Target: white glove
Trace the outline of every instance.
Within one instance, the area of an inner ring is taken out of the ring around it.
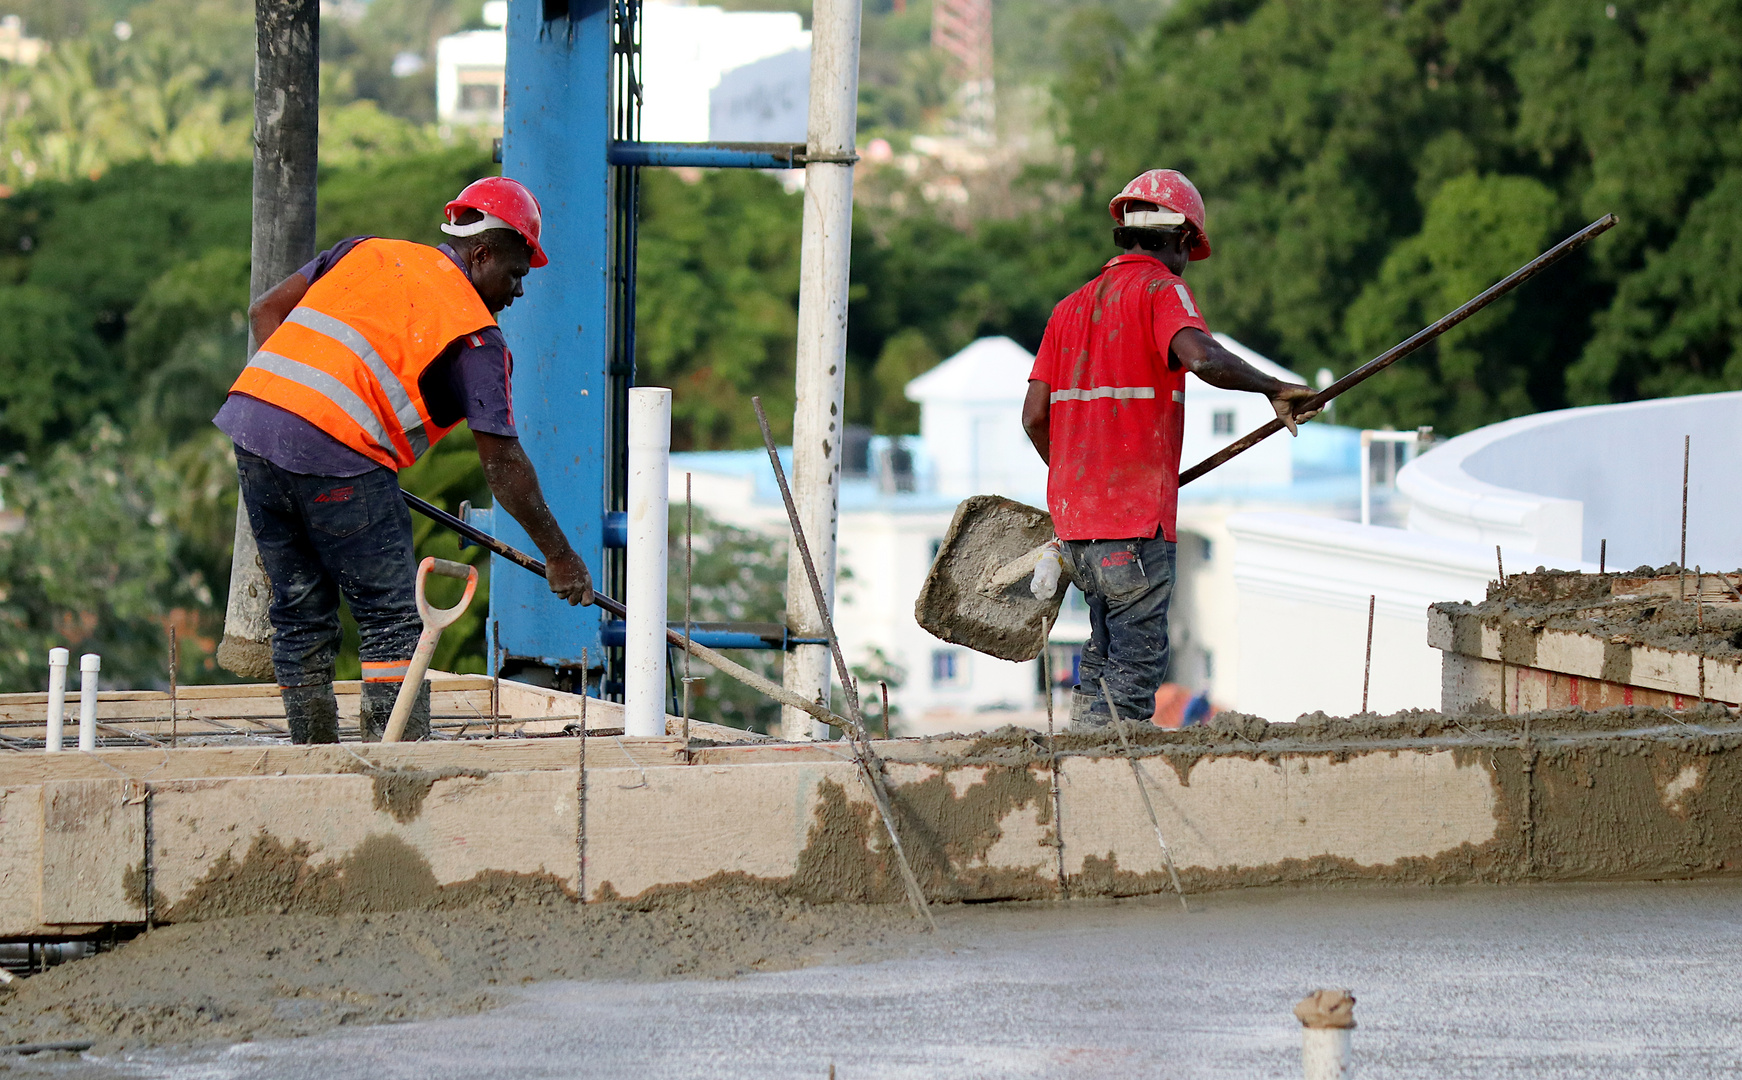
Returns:
[[[1064,567],[1061,542],[1055,538],[1042,547],[1033,572],[1030,584],[1031,592],[1036,599],[1043,601],[1051,600],[1057,593],[1062,572]]]

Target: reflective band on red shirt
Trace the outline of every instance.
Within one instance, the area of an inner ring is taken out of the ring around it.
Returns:
[[[1109,398],[1122,400],[1143,399],[1152,399],[1157,395],[1154,387],[1107,387],[1103,386],[1086,389],[1069,389],[1052,392],[1050,399],[1053,403],[1065,401],[1090,401]],[[1175,400],[1179,400],[1178,392],[1175,391]]]

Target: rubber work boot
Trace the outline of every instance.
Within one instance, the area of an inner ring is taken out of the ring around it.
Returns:
[[[365,682],[362,687],[360,714],[363,742],[380,742],[388,724],[401,686],[400,682]],[[427,739],[430,731],[431,697],[430,683],[424,680],[414,701],[402,739],[407,742]]]
[[[338,708],[332,683],[301,687],[281,687],[281,695],[290,732],[292,744],[338,743]]]

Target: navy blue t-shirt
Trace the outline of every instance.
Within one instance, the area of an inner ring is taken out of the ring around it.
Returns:
[[[433,422],[444,427],[465,419],[472,431],[518,438],[513,418],[511,390],[512,358],[499,328],[491,326],[453,341],[420,377],[420,389]],[[382,465],[345,445],[296,414],[245,394],[231,393],[213,422],[240,447],[290,472],[306,475],[343,477],[358,476]],[[361,236],[347,239],[320,254],[299,271],[311,284],[340,261],[356,244],[371,237]],[[439,249],[464,268],[453,249],[444,243]]]

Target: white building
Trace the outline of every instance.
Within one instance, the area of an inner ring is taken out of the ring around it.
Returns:
[[[796,12],[727,11],[717,7],[648,0],[642,10],[642,140],[649,141],[703,142],[712,140],[778,141],[791,134],[796,116],[797,134],[788,141],[804,142],[810,36]],[[439,39],[437,47],[437,113],[442,123],[502,127],[506,55],[505,2],[496,0],[484,6],[491,29],[462,32]],[[727,73],[773,59],[779,61],[731,81],[717,106],[709,100]],[[765,139],[710,133],[711,117],[717,113],[730,130],[755,133],[762,128],[779,134]],[[795,99],[794,83],[805,89]]]
[[[1002,661],[939,641],[917,625],[912,606],[959,500],[974,494],[998,494],[1044,508],[1046,471],[1020,427],[1020,409],[1034,357],[1009,338],[982,338],[907,385],[907,395],[922,406],[919,438],[847,440],[848,461],[841,487],[837,626],[850,664],[871,661],[877,654],[907,674],[892,696],[908,733],[982,729],[1009,723],[1044,725],[1041,665]],[[1233,703],[1239,668],[1234,565],[1226,519],[1238,510],[1265,509],[1354,516],[1357,503],[1356,432],[1315,423],[1296,441],[1278,435],[1187,489],[1181,504],[1178,585],[1174,607],[1175,680],[1221,704]],[[787,522],[762,452],[674,454],[671,468],[673,500],[682,500],[684,472],[694,473],[696,501],[716,518],[782,536]],[[1187,375],[1185,460],[1195,462],[1275,415],[1262,396],[1213,388]],[[1074,589],[1052,631],[1054,678],[1072,678],[1076,655],[1088,632],[1088,615]],[[1221,342],[1275,377],[1293,379],[1293,374],[1223,336]]]
[[[1370,708],[1385,711],[1439,707],[1441,655],[1426,645],[1426,607],[1436,601],[1480,599],[1499,572],[1496,547],[1508,574],[1537,568],[1596,571],[1604,551],[1611,570],[1676,562],[1680,558],[1683,437],[1690,436],[1686,562],[1709,570],[1742,567],[1742,526],[1729,471],[1742,446],[1742,393],[1724,393],[1556,411],[1513,419],[1451,439],[1405,467],[1397,482],[1408,503],[1406,528],[1369,527],[1284,513],[1243,514],[1227,520],[1234,539],[1240,669],[1234,700],[1240,709],[1284,721],[1313,709],[1345,714],[1360,708],[1369,596],[1375,598]]]
[[[484,5],[484,17],[491,29],[466,31],[438,39],[436,54],[437,119],[444,124],[490,127],[499,131],[503,125],[506,52],[506,0],[494,0]]]

